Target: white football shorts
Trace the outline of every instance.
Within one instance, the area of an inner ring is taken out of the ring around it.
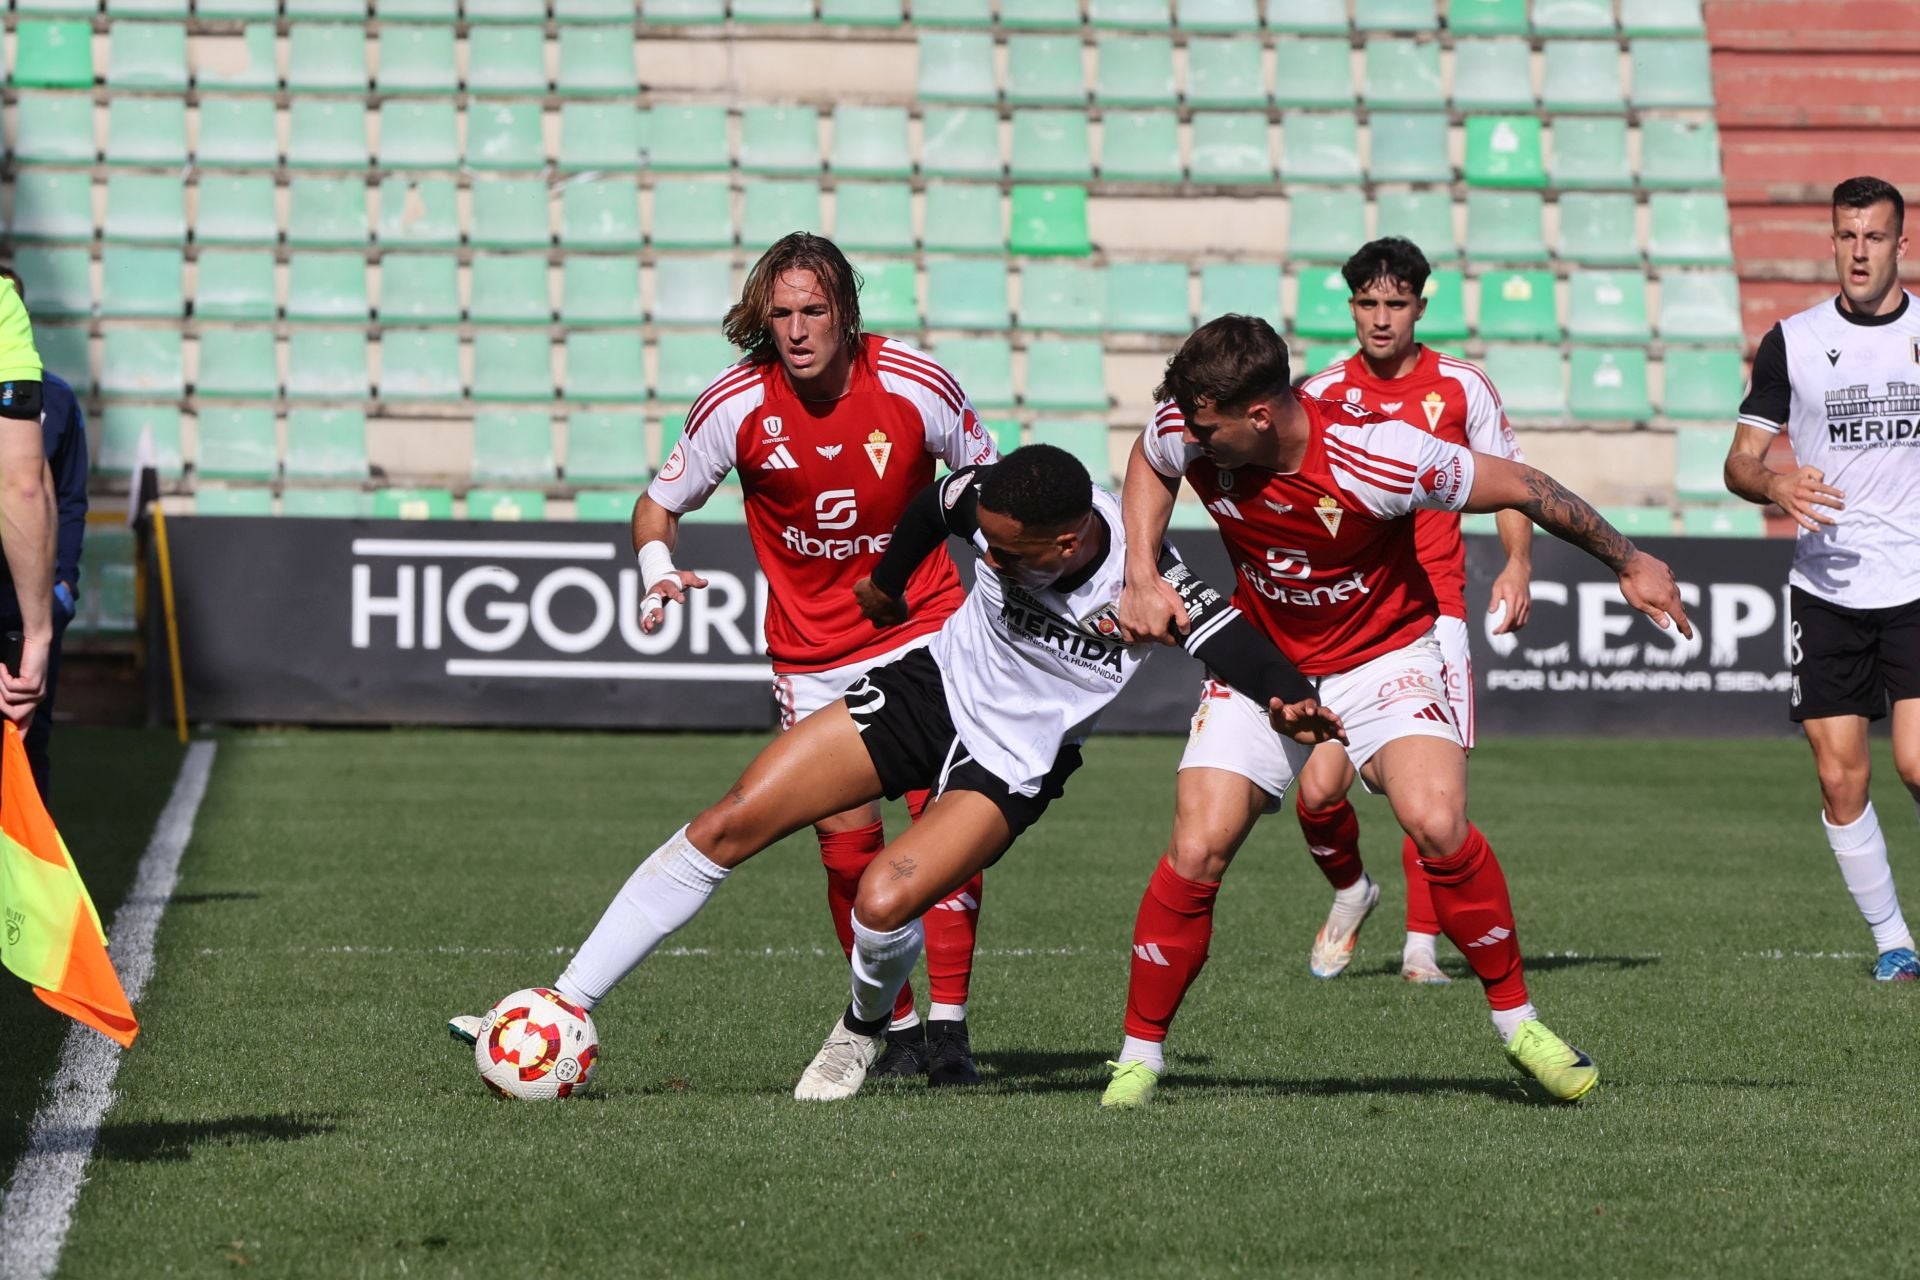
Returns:
[[[1475,744],[1474,686],[1468,624],[1465,620],[1442,615],[1437,621],[1435,629],[1445,667],[1447,699],[1460,733],[1462,745],[1470,751]]]
[[[834,668],[813,672],[776,673],[773,682],[773,692],[779,711],[781,730],[790,729],[800,720],[840,699],[859,678],[873,668],[890,663],[910,652],[929,646],[935,633],[928,633],[887,652]]]

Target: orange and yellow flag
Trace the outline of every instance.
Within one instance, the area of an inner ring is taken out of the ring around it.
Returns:
[[[31,984],[41,1001],[126,1046],[131,1046],[140,1028],[106,952],[106,937],[92,902],[34,784],[19,729],[8,720],[0,747],[0,963]]]

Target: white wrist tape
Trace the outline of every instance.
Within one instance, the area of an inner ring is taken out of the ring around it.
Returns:
[[[642,577],[642,585],[648,589],[677,572],[672,557],[672,552],[664,542],[655,540],[644,543],[637,551],[637,558]]]

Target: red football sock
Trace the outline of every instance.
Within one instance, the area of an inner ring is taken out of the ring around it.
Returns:
[[[1482,982],[1491,1008],[1500,1010],[1516,1008],[1528,1002],[1521,955],[1507,885],[1496,856],[1477,827],[1470,826],[1466,840],[1453,854],[1441,859],[1420,859],[1420,865],[1430,880],[1437,917],[1447,937],[1457,946]]]
[[[1336,891],[1351,887],[1365,872],[1359,849],[1359,826],[1356,812],[1345,797],[1326,809],[1314,810],[1297,801],[1296,810],[1300,825],[1316,864]]]
[[[1163,858],[1151,877],[1136,918],[1124,1033],[1139,1040],[1164,1041],[1175,1013],[1207,959],[1213,923],[1213,910],[1220,883],[1205,883],[1184,878]]]
[[[1432,887],[1427,874],[1421,866],[1417,845],[1410,836],[1404,838],[1401,852],[1406,884],[1406,928],[1409,933],[1436,935],[1442,931],[1435,908]]]
[[[907,791],[904,797],[912,821],[918,822],[931,798],[931,791],[927,789]]]
[[[983,888],[983,874],[976,874],[963,886],[926,913],[923,919],[925,935],[925,952],[931,1000],[939,1004],[964,1005],[967,1001],[976,938],[977,922]]]
[[[884,823],[877,822],[854,830],[817,835],[827,876],[827,897],[835,931],[845,954],[851,959],[853,943],[852,912],[862,874],[885,845]],[[903,1018],[914,1011],[914,997],[909,983],[903,986],[896,1001],[894,1018]]]

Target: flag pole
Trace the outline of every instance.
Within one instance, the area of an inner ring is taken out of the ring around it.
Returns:
[[[160,582],[164,624],[166,633],[173,702],[178,740],[183,746],[189,742],[189,735],[169,548],[162,503],[156,498],[147,505],[147,512],[151,517]]]

